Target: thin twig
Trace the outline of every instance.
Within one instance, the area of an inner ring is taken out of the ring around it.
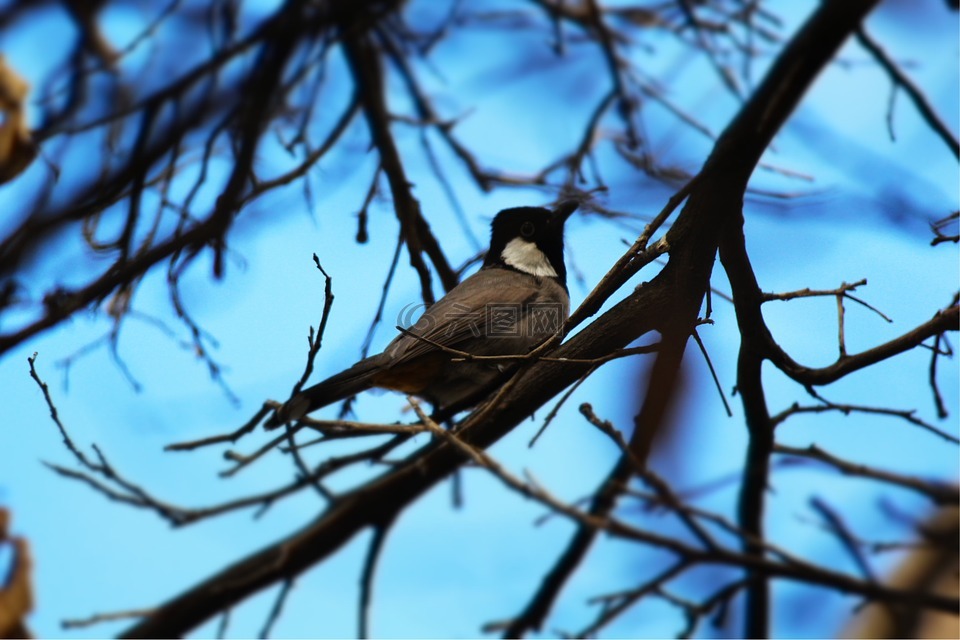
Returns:
[[[960,490],[955,486],[898,474],[891,471],[871,467],[840,458],[813,444],[805,448],[800,448],[777,444],[774,448],[774,453],[782,455],[789,455],[818,461],[826,464],[846,475],[869,478],[894,485],[920,493],[934,502],[941,505],[955,504],[960,501]]]
[[[102,613],[97,613],[84,618],[63,619],[60,624],[62,629],[80,629],[107,622],[114,622],[120,620],[127,620],[133,618],[141,618],[152,614],[155,609],[134,609],[130,610]]]
[[[733,412],[727,400],[718,376],[704,344],[695,328],[692,335],[699,347],[707,365],[718,393],[723,404],[728,417],[733,417]]]
[[[914,104],[923,119],[950,149],[956,157],[960,160],[960,144],[930,105],[925,96],[889,57],[886,53],[866,32],[862,25],[855,32],[858,42],[872,55],[888,74],[895,84],[903,88]]]
[[[386,537],[394,521],[390,518],[374,526],[373,533],[366,555],[360,581],[360,599],[358,609],[358,637],[362,639],[369,638],[369,622],[370,606],[372,601],[373,583],[377,562],[381,554]]]
[[[543,423],[528,443],[528,448],[532,448],[540,437],[555,418],[561,408],[569,398],[579,387],[596,369],[596,367],[591,367],[573,384],[569,387],[551,409],[545,418]]]
[[[281,615],[287,599],[292,590],[294,583],[293,578],[283,581],[259,636],[263,639],[269,638],[272,630]]]
[[[861,550],[856,538],[843,520],[842,516],[823,499],[815,496],[810,501],[811,507],[823,517],[830,530],[834,532],[865,578],[876,583],[876,576],[872,568]]]

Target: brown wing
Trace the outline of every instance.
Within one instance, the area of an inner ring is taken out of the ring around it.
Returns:
[[[508,322],[525,314],[532,303],[555,304],[562,309],[562,321],[567,314],[567,296],[562,287],[552,279],[542,279],[505,269],[487,269],[480,271],[466,279],[426,311],[408,331],[426,340],[403,334],[393,340],[383,352],[393,366],[441,349],[430,342],[457,350],[474,338],[498,334],[497,322]]]
[[[442,364],[450,360],[438,345],[480,354],[525,352],[551,332],[551,328],[532,320],[530,304],[554,305],[560,322],[568,316],[568,299],[565,291],[554,279],[543,279],[503,269],[489,269],[481,271],[466,279],[429,309],[410,330],[435,344],[402,334],[392,341],[383,352],[360,361],[350,368],[303,391],[285,404],[270,421],[275,424],[299,418],[311,411],[374,386],[379,386],[409,393],[420,394],[440,376],[446,375]],[[496,324],[500,320],[521,324],[521,335],[529,340],[504,339]],[[443,400],[442,393],[433,393],[435,399]],[[485,340],[473,340],[485,335]]]

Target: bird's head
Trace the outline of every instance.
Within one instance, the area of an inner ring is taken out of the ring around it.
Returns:
[[[519,207],[506,209],[499,212],[492,222],[490,247],[484,261],[484,267],[500,266],[538,277],[553,277],[566,288],[566,272],[563,255],[563,234],[565,221],[579,207],[579,201],[567,200],[550,209],[539,207]]]

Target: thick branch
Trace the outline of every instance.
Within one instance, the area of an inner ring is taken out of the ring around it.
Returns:
[[[765,354],[764,346],[773,341],[763,321],[760,309],[763,297],[749,264],[745,246],[742,212],[736,211],[727,216],[728,223],[719,252],[732,286],[739,329],[742,338],[737,367],[737,382],[750,435],[738,507],[740,525],[751,537],[744,540],[744,553],[761,560],[765,550],[751,540],[763,540],[764,497],[774,442],[773,429],[762,383],[761,367]],[[778,60],[770,74],[803,75],[812,79],[873,7],[877,1],[844,2],[844,0],[823,3],[820,9],[804,26]],[[751,570],[748,576],[744,635],[748,637],[766,637],[769,632],[769,592],[767,576]],[[739,114],[735,123],[757,123],[758,129],[779,110],[792,108],[794,104],[788,97],[774,94],[767,105],[753,100]],[[727,141],[726,133],[718,143],[715,155]]]
[[[834,364],[820,368],[809,368],[797,363],[775,343],[768,345],[769,349],[768,356],[775,365],[795,381],[804,385],[818,386],[830,384],[851,373],[915,348],[928,339],[948,331],[957,331],[960,326],[960,306],[954,305],[935,314],[933,318],[910,331],[894,339],[860,353],[841,357]]]

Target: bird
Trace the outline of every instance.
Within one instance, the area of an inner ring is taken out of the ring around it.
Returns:
[[[439,411],[471,401],[509,366],[509,359],[470,360],[457,353],[462,351],[475,356],[501,356],[524,355],[560,330],[570,311],[564,259],[564,224],[580,204],[577,200],[564,200],[551,209],[534,206],[511,207],[498,212],[491,223],[490,244],[480,269],[457,285],[425,311],[413,326],[396,336],[381,353],[363,359],[347,369],[295,394],[278,408],[266,424],[269,428],[301,419],[310,412],[372,388],[383,388],[423,398]]]

